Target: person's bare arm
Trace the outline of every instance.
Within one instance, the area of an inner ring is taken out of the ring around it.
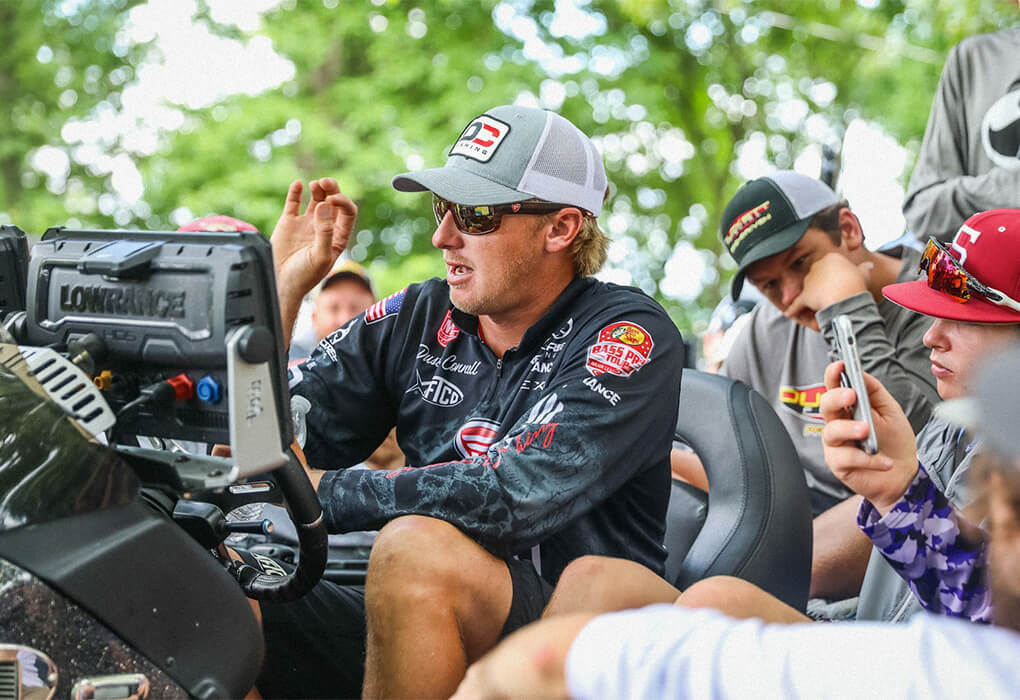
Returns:
[[[841,599],[855,596],[860,592],[872,547],[872,541],[861,532],[856,523],[856,514],[863,499],[859,496],[853,496],[818,515],[813,521],[813,548],[810,596],[831,599]]]
[[[694,452],[673,447],[670,456],[672,477],[690,484],[707,492],[709,488],[707,477],[702,463],[698,455]]]

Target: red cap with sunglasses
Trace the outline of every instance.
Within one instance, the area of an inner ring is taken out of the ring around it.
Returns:
[[[964,223],[948,246],[931,238],[921,258],[919,269],[922,280],[890,285],[883,288],[884,296],[901,306],[929,316],[972,323],[1020,323],[1020,209],[996,209],[974,215]]]

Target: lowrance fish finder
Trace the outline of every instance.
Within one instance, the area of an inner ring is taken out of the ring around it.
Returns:
[[[59,227],[48,229],[31,253],[24,318],[14,326],[24,354],[41,382],[58,401],[66,394],[65,407],[83,421],[96,420],[106,403],[115,418],[115,426],[106,433],[110,442],[128,444],[139,436],[195,442],[231,444],[232,467],[218,474],[200,459],[194,469],[207,471],[197,485],[209,487],[273,469],[286,462],[285,450],[292,438],[285,363],[270,245],[262,234],[250,232],[207,233],[77,230]],[[88,377],[87,394],[97,390],[105,402],[93,402],[71,391],[82,382],[62,368],[67,360]],[[188,459],[163,453],[182,462]]]

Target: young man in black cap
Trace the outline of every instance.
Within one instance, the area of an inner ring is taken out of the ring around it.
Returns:
[[[411,286],[381,301],[323,341],[307,362],[292,369],[293,393],[308,401],[306,456],[311,467],[356,464],[394,427],[411,468],[389,473],[341,470],[312,473],[330,531],[382,528],[374,547],[364,592],[322,583],[301,601],[286,605],[262,604],[268,663],[258,686],[268,695],[357,695],[367,616],[366,697],[449,696],[468,665],[512,629],[538,617],[561,570],[575,557],[594,553],[630,558],[661,572],[671,437],[676,417],[684,345],[662,307],[636,290],[600,283],[591,277],[604,262],[607,240],[597,224],[607,183],[600,156],[591,141],[566,119],[539,109],[502,105],[472,120],[455,141],[445,167],[397,176],[392,184],[401,191],[430,191],[437,225],[432,241],[447,262],[447,278]],[[300,214],[301,184],[294,182],[272,239],[284,327],[290,329],[301,298],[328,271],[353,230],[356,208],[331,179],[312,182],[310,209]]]
[[[770,304],[760,304],[733,345],[721,372],[749,384],[770,401],[793,439],[807,478],[816,517],[811,590],[814,597],[835,598],[853,595],[861,582],[870,545],[852,526],[856,500],[842,504],[852,493],[831,474],[824,461],[820,437],[823,423],[818,408],[825,366],[836,355],[832,319],[841,314],[850,315],[864,369],[882,380],[901,402],[916,430],[926,423],[936,396],[921,338],[927,325],[923,318],[882,299],[881,287],[898,280],[912,279],[916,272],[916,252],[900,249],[901,258],[867,250],[859,219],[822,181],[791,171],[780,171],[746,183],[727,204],[719,231],[725,246],[738,265],[732,292],[738,293],[746,279],[765,295]]]
[[[904,259],[866,250],[859,220],[828,186],[816,179],[792,171],[781,171],[746,183],[729,202],[722,218],[721,238],[738,267],[732,286],[733,295],[738,294],[746,280],[760,290],[769,302],[752,311],[746,330],[735,342],[721,371],[754,387],[771,402],[795,442],[811,491],[816,515],[845,499],[850,494],[826,468],[819,439],[823,423],[818,409],[824,370],[835,350],[832,318],[847,313],[852,320],[864,369],[883,380],[903,404],[917,430],[929,419],[932,402],[937,400],[921,338],[927,325],[922,317],[882,299],[881,288],[899,279],[914,279],[918,259],[914,251],[901,251]]]

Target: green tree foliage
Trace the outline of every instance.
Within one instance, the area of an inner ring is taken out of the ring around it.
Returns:
[[[77,216],[96,225],[113,226],[112,212],[101,214],[98,209],[99,196],[112,192],[109,161],[97,162],[62,137],[62,130],[71,121],[113,113],[119,108],[121,91],[134,77],[134,71],[147,51],[146,46],[129,44],[119,34],[126,12],[138,0],[81,0],[74,2],[47,0],[40,2],[0,2],[0,130],[0,217],[34,233]],[[32,164],[37,157],[48,161],[55,176],[46,175]],[[106,144],[112,152],[123,151],[122,144]]]
[[[1000,0],[649,0],[423,0],[414,4],[388,0],[282,1],[253,32],[218,23],[201,3],[195,20],[243,43],[264,36],[294,67],[294,79],[257,96],[234,95],[207,109],[187,111],[182,127],[164,135],[155,154],[120,143],[98,144],[104,157],[130,156],[144,175],[144,201],[114,207],[97,204],[112,191],[109,173],[60,137],[66,123],[118,109],[120,93],[146,62],[159,60],[147,45],[125,44],[122,29],[130,4],[124,0],[81,0],[44,3],[30,10],[9,2],[0,12],[5,40],[0,52],[0,79],[8,137],[0,148],[3,210],[9,219],[35,231],[75,216],[85,226],[174,227],[193,214],[229,213],[270,231],[289,181],[334,175],[360,205],[359,230],[350,250],[354,258],[370,263],[384,293],[429,274],[442,274],[437,255],[429,254],[433,222],[425,196],[396,193],[388,183],[398,171],[442,165],[447,148],[466,121],[489,106],[518,100],[558,110],[595,138],[604,153],[614,191],[602,221],[613,237],[612,266],[623,276],[661,299],[682,329],[697,329],[726,288],[732,271],[717,239],[718,215],[742,178],[736,164],[744,151],[757,143],[771,163],[786,168],[809,146],[827,145],[837,151],[846,125],[856,117],[867,119],[916,151],[946,51],[964,36],[1016,23],[1017,7]],[[47,145],[69,154],[66,183],[49,182],[32,167],[33,154]],[[684,297],[668,286],[670,274],[699,276],[700,293]],[[684,267],[693,256],[704,265]]]
[[[699,326],[727,288],[732,267],[718,240],[718,220],[723,206],[742,180],[734,165],[741,150],[755,136],[765,141],[767,159],[778,167],[791,167],[797,154],[812,142],[838,150],[845,126],[856,116],[871,120],[902,141],[920,141],[946,51],[963,37],[1016,22],[1016,8],[1006,3],[967,1],[962,2],[797,0],[772,1],[630,0],[623,2],[591,2],[587,11],[601,18],[605,30],[580,39],[554,35],[553,2],[530,3],[527,11],[543,19],[544,39],[585,58],[584,99],[565,104],[562,110],[590,133],[601,134],[610,174],[617,189],[611,208],[627,222],[625,231],[612,231],[628,245],[620,263],[628,268],[635,283],[660,297],[681,327]],[[703,290],[696,299],[679,301],[661,293],[665,267],[677,244],[696,247],[706,263]],[[597,58],[615,54],[625,67],[599,73]]]
[[[426,196],[397,194],[389,184],[394,174],[411,169],[441,165],[450,144],[467,120],[489,107],[515,100],[543,77],[539,67],[522,57],[518,45],[495,26],[492,17],[495,1],[445,0],[423,10],[395,2],[350,2],[332,8],[320,3],[288,3],[265,17],[265,33],[272,38],[275,49],[295,64],[295,79],[266,95],[228,99],[213,119],[205,113],[191,115],[197,126],[169,141],[163,154],[147,166],[147,182],[159,184],[146,193],[154,211],[166,213],[183,206],[193,213],[228,212],[270,231],[290,181],[332,175],[359,204],[359,231],[350,253],[360,261],[382,258],[394,264],[404,256],[427,251],[434,226]],[[440,275],[441,264],[431,269]]]

